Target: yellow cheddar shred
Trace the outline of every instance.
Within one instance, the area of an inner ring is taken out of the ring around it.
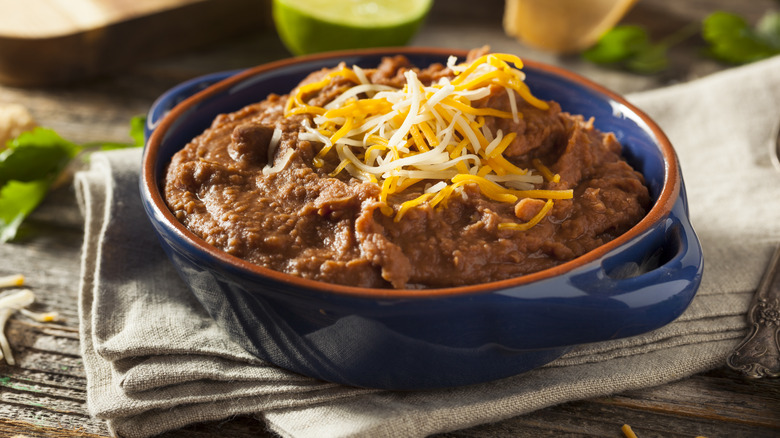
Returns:
[[[354,177],[380,186],[379,200],[381,212],[399,222],[410,209],[423,205],[433,208],[445,207],[450,197],[460,193],[464,185],[474,185],[483,196],[498,202],[512,204],[523,198],[547,199],[540,212],[527,223],[501,223],[500,229],[527,230],[540,222],[552,209],[554,200],[572,198],[573,190],[552,190],[539,188],[543,181],[558,183],[561,178],[538,160],[533,160],[533,169],[522,169],[503,155],[518,137],[516,132],[492,131],[486,119],[495,118],[518,120],[524,116],[517,110],[516,99],[521,99],[541,110],[547,110],[550,104],[533,96],[525,81],[521,59],[511,54],[487,54],[468,64],[457,64],[453,57],[447,65],[455,75],[424,86],[412,69],[404,72],[406,83],[402,89],[370,83],[366,75],[342,65],[317,80],[302,85],[292,92],[285,107],[285,115],[307,114],[310,119],[304,123],[298,139],[320,142],[322,146],[312,162],[315,167],[323,167],[327,156],[336,157],[339,164],[328,174],[332,176],[345,172]],[[494,92],[495,87],[503,87],[510,95],[511,111],[473,104]],[[347,83],[347,90],[324,106],[315,105],[310,98],[330,85],[337,77],[341,88]],[[393,208],[389,202],[391,196],[413,187],[422,194]]]
[[[398,212],[394,218],[394,221],[398,222],[409,209],[424,203],[431,198],[435,196],[434,194],[426,193],[412,200],[402,203],[400,207]]]
[[[525,223],[518,223],[510,222],[497,224],[499,229],[509,229],[523,231],[527,230],[539,223],[548,213],[552,209],[553,205],[553,199],[548,199],[545,204],[539,212],[529,221]]]
[[[543,176],[547,181],[556,183],[560,182],[560,175],[552,173],[549,168],[544,165],[539,159],[533,159],[532,162],[534,166]]]
[[[621,428],[621,430],[625,436],[627,438],[637,438],[637,436],[632,429],[628,424],[624,424]]]
[[[0,288],[18,286],[22,286],[24,283],[24,276],[21,274],[16,274],[14,275],[4,276],[0,277]]]

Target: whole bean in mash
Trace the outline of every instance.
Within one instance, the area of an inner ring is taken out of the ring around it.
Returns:
[[[536,99],[525,82],[521,60],[511,55],[474,51],[462,65],[454,61],[417,68],[402,56],[384,58],[376,68],[366,69],[345,65],[313,72],[288,95],[270,95],[263,101],[217,117],[209,128],[173,156],[165,180],[165,201],[180,222],[211,245],[264,267],[306,278],[347,285],[384,288],[434,288],[475,284],[525,275],[569,261],[623,234],[644,216],[651,203],[642,176],[621,158],[621,146],[613,134],[598,131],[591,120],[564,112],[556,102]]]

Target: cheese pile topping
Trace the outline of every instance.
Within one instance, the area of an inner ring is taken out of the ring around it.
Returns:
[[[568,199],[572,197],[572,190],[544,190],[536,189],[545,179],[556,182],[560,179],[538,161],[534,163],[537,171],[518,168],[502,155],[518,134],[512,132],[492,132],[485,124],[486,117],[508,118],[516,122],[523,116],[517,111],[516,94],[541,110],[549,108],[547,103],[534,97],[525,83],[521,60],[513,54],[488,54],[467,65],[456,65],[456,59],[452,56],[447,65],[456,75],[454,79],[444,78],[428,86],[423,85],[413,70],[405,71],[406,84],[402,89],[371,83],[360,67],[347,68],[343,65],[316,82],[303,85],[293,91],[285,109],[285,115],[308,114],[312,116],[314,127],[306,121],[298,139],[319,142],[324,145],[312,163],[316,167],[322,167],[327,154],[336,154],[341,162],[330,175],[335,176],[344,171],[358,179],[381,185],[380,201],[385,203],[382,212],[389,216],[395,212],[387,203],[388,196],[418,185],[424,189],[421,195],[400,205],[393,220],[399,221],[409,209],[422,204],[445,207],[450,196],[460,193],[459,187],[469,184],[476,184],[483,196],[501,202],[514,203],[523,198],[539,198],[548,200],[539,213],[527,223],[504,223],[498,227],[525,230],[538,223],[552,208],[553,199]],[[306,97],[324,88],[336,77],[341,77],[355,84],[323,107],[307,104]],[[511,112],[471,106],[473,102],[491,95],[491,86],[503,87],[507,91]]]

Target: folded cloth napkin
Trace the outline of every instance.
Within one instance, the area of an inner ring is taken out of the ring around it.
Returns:
[[[746,333],[745,312],[780,234],[780,176],[770,164],[768,143],[772,126],[780,120],[780,56],[751,65],[737,68],[684,84],[628,97],[663,127],[679,154],[688,191],[692,220],[703,245],[705,264],[701,288],[688,310],[675,323],[641,336],[578,347],[547,366],[508,379],[465,387],[428,391],[398,392],[352,388],[314,380],[278,368],[246,353],[220,330],[188,291],[161,250],[144,215],[137,192],[140,150],[124,150],[93,155],[91,169],[77,174],[76,183],[86,221],[80,294],[81,344],[87,379],[88,409],[92,415],[106,420],[112,433],[124,437],[146,437],[197,422],[227,418],[239,414],[252,414],[265,420],[271,429],[285,437],[380,437],[421,436],[497,421],[563,402],[662,384],[723,365],[726,355]]]

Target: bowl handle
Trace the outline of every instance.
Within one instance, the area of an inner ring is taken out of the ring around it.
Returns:
[[[637,318],[661,326],[676,319],[690,304],[700,284],[703,270],[702,259],[702,249],[688,216],[686,202],[680,199],[666,220],[663,230],[663,243],[648,256],[644,257],[644,268],[641,264],[633,276],[618,276],[614,270],[607,275],[614,283],[614,288],[623,292],[612,296],[611,300],[617,300],[635,311],[627,312]],[[632,330],[631,325],[626,325],[623,332],[617,337],[632,336],[638,333],[625,333]]]
[[[701,281],[702,271],[702,253],[701,246],[687,215],[687,209],[684,200],[679,200],[663,224],[651,233],[657,233],[659,237],[640,239],[641,245],[630,246],[628,250],[606,257],[599,268],[574,277],[570,280],[576,288],[586,293],[581,304],[588,310],[584,313],[581,307],[577,312],[579,322],[584,317],[590,321],[587,326],[598,327],[592,331],[583,331],[574,336],[577,343],[589,342],[633,336],[659,328],[680,316],[691,302]],[[571,332],[566,339],[571,342]]]
[[[701,265],[702,252],[700,245],[690,222],[672,213],[666,220],[660,232],[663,236],[660,244],[645,250],[640,261],[619,264],[618,260],[623,257],[613,257],[608,257],[602,263],[603,275],[615,282],[616,288],[633,290],[660,282],[668,281],[674,278],[689,278],[690,269]]]

